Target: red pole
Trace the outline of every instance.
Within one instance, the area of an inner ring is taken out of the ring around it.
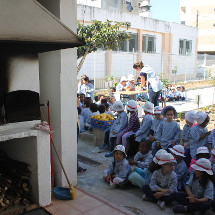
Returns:
[[[51,132],[50,135],[50,148],[51,162],[51,178],[52,186],[52,190],[54,190],[54,177],[53,162],[52,147],[52,142],[51,141],[52,137],[51,136]],[[50,127],[50,131],[51,131],[51,127],[50,114],[50,110],[49,101],[47,102],[48,110],[48,123]]]

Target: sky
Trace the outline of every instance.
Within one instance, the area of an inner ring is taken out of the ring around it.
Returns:
[[[180,23],[180,0],[150,0],[151,6],[152,17],[153,19],[157,19],[165,21]]]

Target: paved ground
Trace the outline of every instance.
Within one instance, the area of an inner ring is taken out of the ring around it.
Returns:
[[[132,215],[153,215],[158,214],[162,215],[167,214],[173,214],[172,209],[168,207],[164,212],[155,204],[146,201],[142,201],[141,196],[142,198],[142,193],[140,189],[135,187],[127,188],[119,188],[113,189],[107,184],[103,182],[103,171],[109,166],[113,159],[114,158],[107,158],[103,155],[108,151],[100,151],[97,146],[92,145],[91,137],[89,135],[88,143],[80,140],[78,147],[78,153],[86,157],[97,161],[101,163],[100,165],[94,166],[80,162],[80,165],[85,168],[87,168],[87,172],[82,174],[78,174],[78,187],[85,191],[89,193],[105,200],[116,206],[121,210],[126,212]]]

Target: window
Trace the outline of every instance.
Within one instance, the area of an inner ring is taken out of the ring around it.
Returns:
[[[182,55],[188,55],[192,54],[192,42],[193,41],[184,39],[182,40],[183,39],[179,40],[179,54]]]
[[[152,35],[143,35],[143,42],[142,51],[146,53],[155,53],[156,51],[156,37]]]
[[[185,21],[181,21],[181,24],[185,25]]]
[[[119,50],[121,51],[128,52],[133,52],[133,48],[135,53],[136,52],[138,51],[138,34],[136,33],[130,33],[130,40],[127,40],[121,43],[120,46]]]

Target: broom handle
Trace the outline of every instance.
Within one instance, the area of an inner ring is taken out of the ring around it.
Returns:
[[[59,161],[65,176],[67,181],[69,185],[70,188],[71,184],[69,180],[66,172],[60,157],[56,147],[53,140],[52,136],[50,134],[51,142],[52,144],[56,153],[58,160]],[[45,122],[45,117],[41,109],[40,109],[42,118]]]

